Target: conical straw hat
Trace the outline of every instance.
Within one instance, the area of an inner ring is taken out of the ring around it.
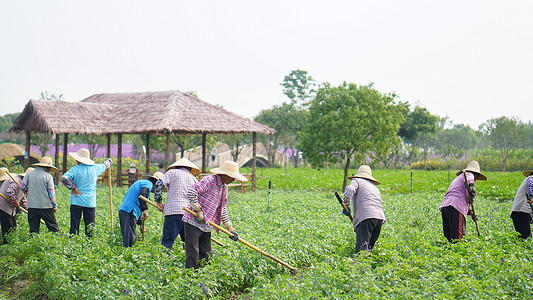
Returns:
[[[5,181],[8,177],[9,179],[9,175],[6,173],[8,173],[8,169],[4,167],[1,167],[0,170],[0,181]]]
[[[35,169],[31,167],[28,167],[25,171],[24,173],[20,173],[16,175],[23,177],[29,172],[33,171]]]
[[[82,148],[76,152],[69,152],[69,155],[79,162],[88,165],[94,165],[95,163],[94,161],[90,159],[90,155],[89,150],[85,149],[86,148]]]
[[[472,160],[474,161],[469,162],[467,166],[464,170],[460,171],[459,170],[456,174],[458,177],[461,173],[466,172],[470,172],[479,174],[479,180],[487,180],[487,177],[481,173],[479,164],[476,160]]]
[[[36,167],[51,167],[50,172],[58,172],[58,170],[53,164],[52,166],[52,161],[51,157],[44,156],[46,157],[42,157],[39,163],[36,163],[31,166]]]
[[[183,157],[171,165],[165,170],[168,171],[171,169],[179,167],[179,166],[191,168],[191,174],[194,176],[196,176],[200,174],[201,172],[199,168],[193,163],[189,160],[187,158]]]
[[[523,172],[523,175],[527,177],[533,174],[533,170],[527,170]]]
[[[157,180],[161,179],[164,175],[162,172],[155,172],[154,174],[149,177],[151,177],[156,179]]]
[[[357,175],[347,177],[347,179],[358,178],[362,178],[367,179],[373,182],[374,184],[378,185],[381,183],[373,177],[372,174],[371,168],[367,165],[361,165],[358,170],[356,174]]]
[[[239,168],[236,162],[230,161],[225,161],[222,165],[221,167],[212,169],[209,171],[216,174],[223,174],[231,177],[237,180],[242,181],[248,181],[248,180],[244,175],[240,174],[239,169]]]

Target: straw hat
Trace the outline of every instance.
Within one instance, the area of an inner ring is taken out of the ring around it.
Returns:
[[[239,168],[236,162],[232,161],[225,161],[222,165],[221,167],[212,169],[209,171],[216,174],[221,174],[229,176],[237,180],[242,181],[248,181],[248,179],[243,175],[239,173]]]
[[[154,174],[149,177],[151,177],[156,179],[157,180],[161,179],[164,175],[162,172],[155,172]]]
[[[18,176],[23,177],[29,172],[33,171],[35,169],[31,167],[29,167],[24,171],[26,172],[17,174]]]
[[[8,173],[8,169],[4,167],[1,167],[0,170],[0,181],[3,181],[10,177],[9,176],[7,173]]]
[[[362,178],[367,179],[373,182],[374,184],[378,185],[381,183],[373,177],[372,174],[371,168],[367,165],[361,165],[358,170],[355,176],[348,176],[347,179],[358,178]]]
[[[76,152],[69,152],[69,155],[79,162],[88,165],[93,165],[96,163],[90,159],[90,155],[89,150],[85,149],[86,148],[82,148]]]
[[[479,180],[487,180],[487,177],[481,173],[479,164],[476,160],[472,160],[474,161],[469,162],[467,166],[464,170],[460,171],[459,170],[456,174],[458,177],[461,173],[466,172],[470,172],[479,174]]]
[[[167,167],[166,171],[168,171],[171,169],[176,168],[180,166],[191,168],[191,174],[194,176],[196,176],[200,174],[201,172],[199,168],[193,163],[189,160],[187,158],[183,157],[168,167]]]
[[[36,167],[48,167],[50,168],[50,172],[58,172],[58,169],[54,166],[52,165],[52,161],[51,157],[50,157],[44,156],[46,157],[42,157],[39,163],[36,163],[31,166]]]
[[[533,174],[533,170],[527,170],[523,172],[523,175],[527,177]]]

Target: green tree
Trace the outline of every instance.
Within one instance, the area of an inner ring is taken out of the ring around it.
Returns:
[[[243,146],[250,142],[250,139],[244,134],[230,134],[226,135],[223,135],[219,136],[219,140],[224,143],[228,145],[230,148],[232,159],[233,161],[237,162],[239,156],[243,149]]]
[[[502,116],[502,117],[490,119],[485,123],[481,124],[479,128],[488,139],[493,148],[497,151],[502,172],[504,171],[508,156],[514,152],[517,149],[524,146],[528,139],[529,130],[528,126],[515,117],[508,117]]]
[[[300,107],[306,106],[310,100],[312,100],[316,95],[316,81],[310,76],[306,74],[309,72],[302,70],[293,70],[290,74],[285,76],[283,81],[279,84],[283,87],[283,93],[290,99],[292,103]]]
[[[54,137],[50,133],[46,132],[47,133],[33,133],[31,136],[31,144],[36,145],[39,149],[41,156],[45,156],[50,149],[50,145]],[[63,95],[56,96],[55,94],[50,94],[46,91],[42,92],[39,100],[48,101],[63,101]]]
[[[83,135],[79,135],[77,138],[78,143],[80,143],[87,144],[89,152],[91,157],[95,157],[98,150],[106,145],[107,145],[107,139],[105,135],[87,134]]]
[[[362,86],[345,82],[338,87],[334,87],[327,83],[318,90],[316,98],[310,102],[309,115],[306,119],[301,142],[299,146],[305,158],[315,167],[322,167],[326,161],[334,163],[345,160],[343,190],[346,185],[349,170],[352,159],[360,161],[364,155],[380,156],[400,141],[396,135],[403,121],[402,108],[394,103],[395,94],[383,94],[373,88],[373,84]]]
[[[431,133],[434,133],[437,129],[437,125],[439,121],[439,117],[430,113],[427,109],[417,105],[414,109],[410,110],[410,104],[403,102],[401,104],[404,108],[403,113],[406,120],[401,124],[398,135],[404,139],[404,141],[411,144],[411,149],[408,160],[411,163],[415,158],[416,160],[417,144],[421,136],[423,139],[423,147],[425,155],[425,160],[427,160],[427,147],[426,136]]]

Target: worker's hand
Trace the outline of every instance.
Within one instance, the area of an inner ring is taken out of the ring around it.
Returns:
[[[53,212],[57,212],[57,207],[54,207],[53,210]]]
[[[75,187],[71,190],[71,194],[75,195],[75,197],[78,197],[78,195],[82,195],[82,192],[80,191]]]
[[[113,165],[114,162],[113,161],[111,158],[107,158],[106,161],[108,161],[110,165]]]
[[[234,231],[230,231],[230,233],[234,234],[231,236],[230,235],[230,239],[235,240],[233,241],[237,241],[239,240],[238,233],[237,235],[236,231],[232,230]]]
[[[10,202],[12,205],[13,206],[16,208],[19,208],[20,206],[18,202],[19,201],[14,201],[16,202]]]
[[[472,215],[473,213],[471,209],[469,209],[467,213],[467,215]]]
[[[348,211],[345,211],[343,208],[342,213],[347,216],[351,215],[351,210],[348,206]]]
[[[164,208],[164,204],[161,202],[157,202],[156,205],[157,205],[157,209],[162,212],[163,212]]]
[[[149,216],[147,211],[143,211],[141,217],[142,220],[146,220]]]
[[[196,217],[198,221],[203,222],[205,221],[204,216],[202,211],[198,212],[195,213],[197,213],[197,217]]]

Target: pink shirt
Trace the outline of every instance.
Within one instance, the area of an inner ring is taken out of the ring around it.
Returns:
[[[441,205],[439,208],[440,209],[444,207],[451,206],[455,208],[458,211],[466,218],[470,206],[469,199],[468,191],[466,187],[463,173],[462,173],[454,179],[450,185],[448,189]],[[474,175],[470,172],[466,172],[467,180],[469,184],[474,184]]]

